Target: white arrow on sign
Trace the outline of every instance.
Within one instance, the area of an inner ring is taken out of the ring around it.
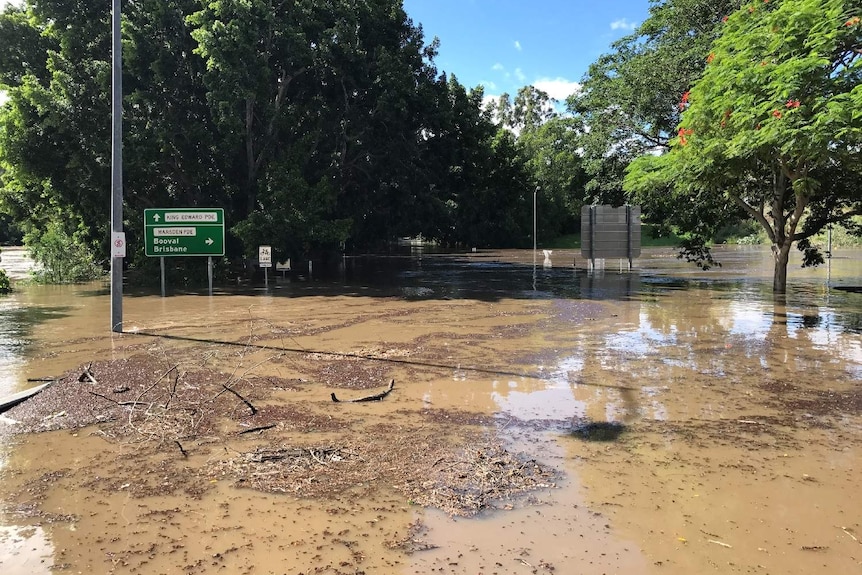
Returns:
[[[205,241],[206,244],[209,245],[213,244],[214,242],[214,240],[210,238],[207,238]]]
[[[159,222],[160,221],[160,217],[158,213],[156,213],[155,215],[154,213],[153,219],[155,222]]]

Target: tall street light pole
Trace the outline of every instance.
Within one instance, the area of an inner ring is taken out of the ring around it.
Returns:
[[[533,204],[533,264],[535,269],[536,263],[537,241],[537,195],[540,189],[538,185],[534,191]]]
[[[113,244],[116,234],[123,231],[122,151],[122,66],[121,43],[121,13],[120,0],[112,0],[112,149],[111,160],[112,166],[111,189],[111,248],[112,252],[111,263],[111,331],[119,333],[123,332],[122,301],[123,257],[117,257]]]

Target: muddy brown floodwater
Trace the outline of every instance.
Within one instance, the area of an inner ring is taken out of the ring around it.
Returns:
[[[532,252],[407,256],[364,275],[348,265],[328,279],[293,277],[266,290],[220,291],[217,295],[127,296],[124,302],[125,334],[109,333],[109,299],[102,286],[22,287],[0,302],[0,396],[34,384],[27,379],[57,379],[46,391],[5,413],[0,424],[0,570],[5,575],[50,573],[517,574],[861,573],[862,317],[862,251],[838,252],[828,270],[791,270],[788,300],[777,303],[771,298],[768,255],[761,250],[727,250],[722,269],[703,273],[676,261],[668,250],[648,250],[632,272],[583,270],[574,253],[555,252],[550,267],[531,267]],[[395,386],[379,401],[348,401],[386,392],[392,379]]]

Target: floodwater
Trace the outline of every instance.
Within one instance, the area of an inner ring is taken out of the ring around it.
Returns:
[[[559,472],[558,482],[492,505],[474,517],[461,517],[415,503],[385,469],[358,485],[317,497],[263,491],[197,472],[255,444],[183,438],[188,453],[146,451],[159,441],[135,442],[110,437],[98,426],[4,437],[0,447],[0,570],[5,575],[49,573],[324,573],[379,574],[482,573],[635,574],[744,573],[793,574],[862,572],[862,509],[857,503],[862,483],[862,250],[837,251],[829,266],[805,271],[792,261],[786,300],[772,299],[770,254],[761,248],[725,248],[716,253],[724,266],[704,272],[675,258],[672,250],[646,250],[630,272],[615,261],[591,272],[575,252],[558,251],[533,263],[533,252],[479,252],[455,256],[417,252],[389,258],[349,258],[336,267],[251,287],[216,290],[216,294],[128,295],[124,301],[125,334],[109,333],[109,301],[104,285],[24,287],[0,300],[0,396],[96,362],[157,358],[165,365],[205,363],[225,373],[298,382],[276,396],[305,412],[343,422],[353,441],[386,441],[375,436],[383,428],[400,442],[397,429],[433,427],[426,414],[453,414],[452,435],[462,433],[453,416],[470,414],[485,434]],[[375,403],[331,404],[329,393],[352,397],[381,388],[391,377],[397,382],[392,394]],[[163,471],[168,458],[190,468],[184,481],[202,483],[194,497],[184,494]],[[338,427],[318,425],[286,437],[298,441],[339,442]],[[394,471],[402,461],[385,460]]]

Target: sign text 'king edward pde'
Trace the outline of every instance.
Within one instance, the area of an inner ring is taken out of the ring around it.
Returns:
[[[157,208],[159,209],[144,209],[145,255],[149,257],[194,256],[224,256],[224,208]]]

